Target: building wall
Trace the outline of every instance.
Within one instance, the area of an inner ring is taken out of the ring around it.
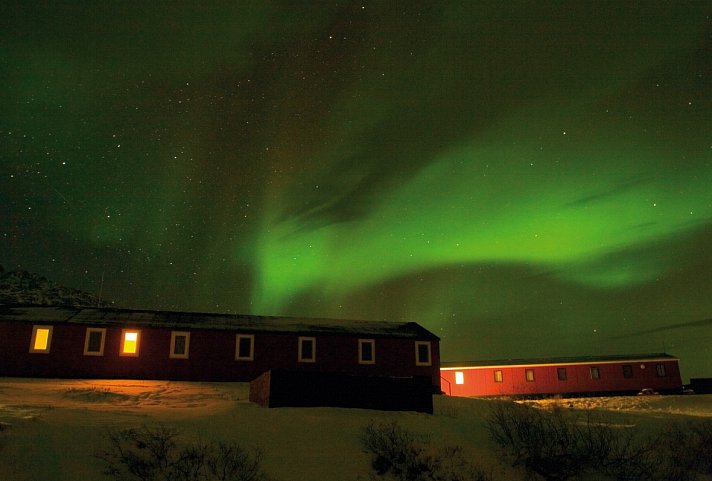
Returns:
[[[254,333],[254,361],[235,360],[237,332],[205,329],[175,329],[190,332],[189,359],[170,359],[171,329],[141,327],[139,353],[137,357],[119,356],[122,329],[134,326],[107,327],[103,357],[83,355],[87,328],[105,326],[80,324],[54,324],[49,353],[29,353],[33,325],[45,325],[26,322],[0,322],[0,376],[89,378],[169,379],[174,380],[229,381],[247,382],[271,369],[334,372],[345,372],[358,375],[397,376],[429,376],[436,391],[440,386],[438,341],[431,340],[431,366],[415,366],[415,339],[375,338],[375,364],[358,364],[358,335],[308,336],[316,338],[316,363],[298,362],[298,334]]]
[[[660,391],[676,391],[681,389],[682,383],[677,359],[660,361],[635,361],[614,363],[559,365],[551,365],[449,368],[441,371],[443,380],[442,386],[444,393],[456,396],[482,396],[591,393],[616,392],[637,392],[647,387]],[[632,370],[632,378],[624,378],[622,365],[630,365]],[[565,368],[567,380],[558,380],[557,368]],[[663,364],[665,368],[665,377],[659,377],[656,368],[657,364]],[[591,379],[591,367],[597,367],[600,375],[598,379]],[[534,370],[534,381],[528,383],[526,376],[526,370]],[[502,382],[495,382],[495,370],[502,370]],[[456,384],[456,372],[462,372],[464,384]]]

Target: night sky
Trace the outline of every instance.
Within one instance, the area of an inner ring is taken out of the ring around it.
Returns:
[[[23,269],[39,273],[59,283],[98,294],[121,307],[252,314],[418,321],[441,337],[445,361],[666,351],[682,358],[683,377],[712,376],[712,204],[712,6],[707,2],[488,2],[325,2],[277,1],[173,2],[39,1],[9,0],[0,5],[0,262],[6,270]]]

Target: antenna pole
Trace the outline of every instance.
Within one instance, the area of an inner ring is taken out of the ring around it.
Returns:
[[[105,271],[102,271],[102,272],[99,295],[98,296],[97,307],[101,307],[101,296],[102,298],[104,279]]]

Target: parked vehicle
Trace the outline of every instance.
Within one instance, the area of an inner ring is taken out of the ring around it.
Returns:
[[[638,394],[638,396],[657,395],[659,395],[659,393],[653,389],[651,388],[643,388]]]

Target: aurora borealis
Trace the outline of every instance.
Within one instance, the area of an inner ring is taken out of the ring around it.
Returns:
[[[418,321],[441,337],[444,359],[453,360],[663,351],[680,356],[684,376],[711,376],[712,294],[712,9],[707,2],[392,2],[214,2],[208,7],[186,2],[10,2],[0,7],[0,196],[3,207],[0,259],[5,268],[35,271],[63,284],[97,293],[123,307],[304,316]]]

